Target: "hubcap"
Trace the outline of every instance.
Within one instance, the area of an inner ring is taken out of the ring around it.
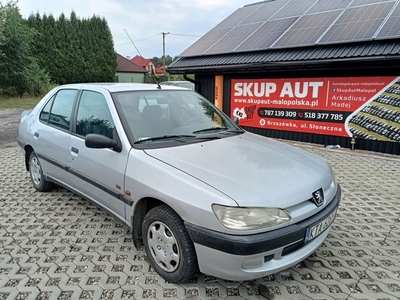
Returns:
[[[37,157],[33,157],[31,161],[30,167],[30,171],[31,175],[33,181],[36,186],[39,186],[41,182],[41,169],[38,158]]]
[[[162,222],[156,221],[151,224],[148,229],[147,235],[150,252],[157,265],[165,271],[168,272],[173,272],[178,268],[180,260],[180,250],[176,239],[174,235],[168,226]]]

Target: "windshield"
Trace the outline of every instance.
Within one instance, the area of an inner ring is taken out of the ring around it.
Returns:
[[[125,129],[130,132],[127,135],[134,139],[131,143],[143,142],[150,143],[159,143],[172,138],[180,139],[189,138],[200,138],[225,132],[237,132],[242,130],[232,122],[228,117],[202,96],[193,91],[173,90],[156,90],[152,91],[135,91],[115,93],[113,97],[122,120],[127,125]]]

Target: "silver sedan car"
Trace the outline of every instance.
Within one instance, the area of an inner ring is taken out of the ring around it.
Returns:
[[[59,86],[48,93],[33,110],[23,112],[20,120],[18,142],[24,155],[24,160],[34,186],[40,192],[49,191],[55,184],[66,188],[94,202],[113,214],[131,228],[135,247],[144,244],[148,260],[159,274],[170,282],[186,282],[199,272],[230,280],[248,280],[265,276],[287,268],[308,257],[326,238],[340,202],[341,190],[329,165],[320,158],[288,145],[243,130],[210,102],[192,90],[170,86],[110,83],[106,84],[78,84]]]

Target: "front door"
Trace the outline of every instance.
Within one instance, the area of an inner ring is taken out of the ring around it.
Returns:
[[[78,105],[77,112],[76,124],[70,139],[69,149],[70,163],[70,172],[73,184],[79,191],[91,198],[107,209],[111,210],[123,219],[125,219],[125,206],[122,195],[124,194],[124,174],[128,156],[126,151],[118,152],[110,148],[102,149],[93,149],[85,147],[85,135],[92,133],[98,134],[113,138],[115,133],[114,124],[106,98],[107,96],[99,92],[89,91],[83,91]],[[110,102],[111,104],[111,99],[108,95]]]

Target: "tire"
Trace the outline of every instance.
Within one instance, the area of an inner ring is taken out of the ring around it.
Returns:
[[[182,220],[171,208],[166,205],[160,205],[150,210],[146,215],[143,222],[142,229],[143,240],[148,260],[156,271],[160,275],[166,280],[173,283],[183,283],[188,281],[194,277],[198,272],[198,264],[194,246],[184,225]]]
[[[53,187],[53,183],[46,181],[43,174],[39,159],[34,151],[32,151],[32,152],[29,159],[29,171],[32,183],[36,190],[40,192],[46,192],[50,191]]]

